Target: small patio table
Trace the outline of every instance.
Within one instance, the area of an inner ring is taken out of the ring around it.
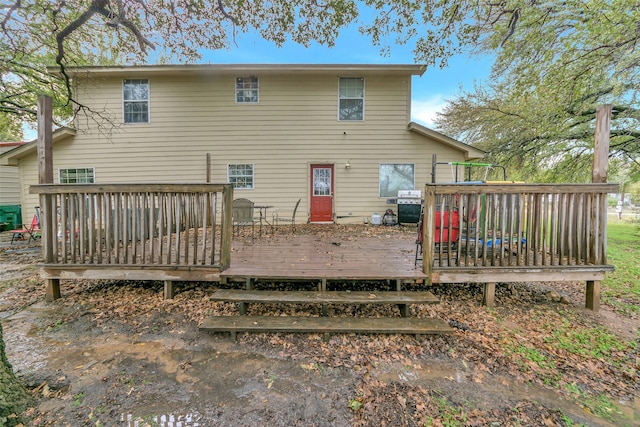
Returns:
[[[254,205],[254,209],[258,211],[259,217],[259,236],[261,236],[263,222],[271,227],[271,231],[273,235],[274,228],[273,224],[268,221],[267,218],[267,211],[269,208],[273,208],[273,206],[271,205]]]

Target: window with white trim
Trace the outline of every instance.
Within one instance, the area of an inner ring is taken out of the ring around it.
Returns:
[[[228,164],[228,182],[232,184],[234,189],[254,189],[254,164]]]
[[[91,184],[95,183],[95,173],[94,168],[68,168],[64,169],[59,169],[59,184]]]
[[[379,197],[397,197],[398,191],[401,190],[411,190],[415,189],[415,164],[411,163],[404,164],[402,163],[382,163],[379,167]]]
[[[339,104],[338,119],[341,121],[364,121],[364,77],[340,77],[339,82]]]
[[[124,123],[149,123],[149,83],[148,79],[125,79],[123,82],[123,109]]]
[[[237,77],[235,89],[236,93],[236,103],[258,103],[259,99],[259,84],[258,77],[252,76],[247,77]]]

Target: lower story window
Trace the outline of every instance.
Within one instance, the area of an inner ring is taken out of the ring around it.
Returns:
[[[95,183],[95,179],[94,168],[69,168],[65,169],[59,169],[59,182],[62,184],[91,184]]]
[[[406,164],[398,163],[388,163],[384,164],[380,164],[379,171],[379,197],[397,197],[398,190],[411,190],[415,189],[415,164],[410,163]]]
[[[228,164],[228,182],[232,184],[234,189],[254,189],[254,164]]]

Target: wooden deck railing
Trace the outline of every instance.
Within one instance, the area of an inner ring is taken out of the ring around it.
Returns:
[[[30,192],[40,194],[41,219],[43,232],[43,255],[46,266],[102,267],[107,266],[126,268],[188,269],[192,267],[214,268],[222,271],[229,266],[232,231],[231,214],[233,191],[229,184],[121,184],[99,185],[46,185],[32,186]]]
[[[461,184],[428,184],[425,189],[423,232],[423,271],[430,276],[434,269],[448,270],[476,268],[478,272],[492,268],[496,271],[525,271],[534,268],[556,268],[602,266],[606,265],[606,211],[608,194],[618,190],[616,184],[480,184]]]

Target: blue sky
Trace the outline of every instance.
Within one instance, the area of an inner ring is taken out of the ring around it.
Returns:
[[[329,48],[313,43],[308,48],[291,42],[279,48],[273,43],[265,41],[254,34],[238,34],[235,43],[230,49],[214,51],[205,53],[202,62],[216,64],[254,63],[258,64],[287,63],[313,64],[317,63],[330,64],[414,64],[414,59],[412,51],[413,46],[391,46],[390,56],[380,55],[380,47],[374,46],[368,38],[361,35],[357,30],[357,24],[342,31],[334,47]],[[461,55],[451,59],[446,70],[430,66],[421,77],[414,77],[412,84],[412,120],[432,128],[435,114],[443,108],[447,100],[458,93],[460,87],[471,90],[475,81],[481,82],[489,76],[491,63],[490,59]]]

